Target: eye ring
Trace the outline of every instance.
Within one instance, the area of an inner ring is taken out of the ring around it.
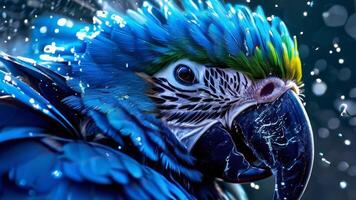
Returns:
[[[180,83],[186,85],[192,85],[196,83],[197,83],[197,81],[194,73],[192,69],[188,66],[184,64],[180,64],[176,66],[175,71],[174,70],[176,80]]]

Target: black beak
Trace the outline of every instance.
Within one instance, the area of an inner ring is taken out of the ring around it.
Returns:
[[[249,108],[234,119],[233,126],[241,128],[243,139],[245,143],[253,153],[256,158],[266,166],[271,169],[276,181],[274,199],[277,200],[295,200],[300,199],[307,185],[311,172],[314,156],[312,130],[308,117],[301,102],[293,91],[289,90],[274,102],[264,104]]]

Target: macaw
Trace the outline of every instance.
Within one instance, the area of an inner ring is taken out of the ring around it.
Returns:
[[[0,130],[0,199],[231,199],[238,198],[234,186],[226,183],[246,183],[259,180],[273,175],[275,179],[274,200],[300,199],[307,185],[311,172],[314,153],[312,131],[308,116],[301,101],[302,70],[295,36],[291,37],[285,24],[277,17],[267,18],[260,6],[253,12],[247,6],[222,3],[218,0],[201,1],[185,0],[180,3],[171,1],[157,1],[158,5],[145,1],[139,9],[118,13],[98,12],[92,24],[74,24],[62,18],[45,26],[36,25],[33,36],[35,50],[27,57],[15,57],[2,53],[0,59],[3,65],[0,75],[0,111],[1,115]]]

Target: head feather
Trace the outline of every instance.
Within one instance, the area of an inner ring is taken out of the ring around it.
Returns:
[[[271,75],[290,80],[301,81],[301,63],[298,52],[296,39],[291,37],[284,23],[277,17],[273,17],[269,23],[261,7],[258,7],[254,13],[249,8],[240,5],[222,4],[218,0],[202,1],[195,2],[191,0],[185,0],[181,7],[170,1],[159,1],[160,6],[156,7],[145,1],[143,7],[135,11],[130,10],[124,15],[112,15],[101,11],[96,20],[95,30],[97,35],[94,40],[103,42],[107,39],[111,40],[109,47],[114,58],[109,60],[120,66],[129,66],[136,71],[141,71],[152,74],[158,71],[171,62],[185,58],[204,64],[214,65],[215,67],[230,68],[243,72],[256,80]],[[93,49],[97,49],[95,45],[100,43],[92,41]]]

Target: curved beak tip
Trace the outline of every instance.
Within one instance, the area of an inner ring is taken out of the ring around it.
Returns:
[[[234,121],[242,130],[244,138],[244,142],[249,146],[259,160],[271,169],[275,177],[276,185],[274,199],[278,200],[292,199],[290,200],[300,199],[308,183],[313,163],[314,153],[312,130],[308,117],[302,104],[297,96],[293,91],[289,90],[274,102],[260,105],[246,110],[235,118]]]

